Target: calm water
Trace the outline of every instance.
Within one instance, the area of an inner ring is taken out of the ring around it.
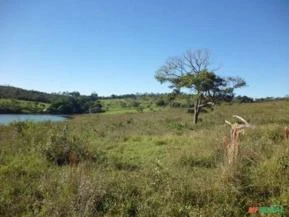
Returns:
[[[56,115],[44,115],[40,114],[36,115],[16,114],[0,114],[0,124],[8,124],[12,122],[19,121],[34,121],[38,122],[43,121],[61,121],[66,120],[66,118],[62,116]]]

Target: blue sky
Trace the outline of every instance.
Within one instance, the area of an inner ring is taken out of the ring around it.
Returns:
[[[236,93],[253,97],[276,96],[286,96],[289,92],[289,0],[283,0],[181,0],[82,0],[51,0],[47,1],[31,0],[0,0],[0,84],[4,84],[49,92],[70,91],[77,90],[84,94],[95,92],[101,95],[153,92],[170,92],[166,85],[161,85],[154,78],[155,71],[163,64],[168,57],[180,55],[189,48],[206,48],[211,50],[213,62],[217,66],[222,66],[218,73],[224,76],[230,75],[243,77],[249,85]]]

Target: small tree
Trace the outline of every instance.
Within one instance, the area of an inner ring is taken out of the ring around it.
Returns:
[[[210,55],[208,51],[199,49],[194,51],[188,50],[183,56],[177,57],[169,58],[165,64],[156,71],[155,78],[161,83],[167,82],[171,84],[169,87],[175,90],[179,90],[182,88],[187,88],[193,91],[195,95],[194,102],[194,116],[193,120],[195,124],[198,122],[199,113],[203,107],[210,105],[214,105],[216,101],[221,100],[228,99],[232,99],[234,95],[233,92],[235,88],[237,88],[247,85],[243,79],[237,77],[233,77],[223,78],[215,74],[214,70],[209,70],[210,62]]]

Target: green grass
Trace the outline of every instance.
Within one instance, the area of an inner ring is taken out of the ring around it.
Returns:
[[[196,126],[192,124],[192,115],[187,113],[185,109],[169,109],[158,111],[106,115],[98,114],[76,115],[74,119],[59,123],[16,123],[0,127],[0,216],[141,216],[226,216],[231,217],[248,216],[247,211],[249,206],[269,206],[274,204],[289,205],[289,143],[283,139],[282,128],[289,125],[289,101],[278,102],[224,105],[218,106],[213,112],[201,114],[201,123]],[[241,138],[241,146],[240,155],[234,176],[222,176],[224,169],[224,137],[229,135],[229,128],[224,123],[224,119],[233,121],[232,114],[239,114],[257,127],[249,130]]]
[[[21,100],[11,99],[0,99],[0,109],[1,113],[23,113],[27,114],[34,113],[43,113],[48,108],[49,104],[40,102],[30,101]]]
[[[154,112],[162,110],[162,108],[156,105],[155,101],[156,100],[150,97],[140,97],[142,98],[134,99],[131,98],[127,99],[104,99],[100,100],[101,104],[102,104],[104,109],[106,112],[106,114],[123,114],[127,113],[146,112]]]

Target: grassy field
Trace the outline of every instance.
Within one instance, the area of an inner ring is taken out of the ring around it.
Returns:
[[[192,116],[183,109],[170,109],[159,111],[104,115],[105,114],[81,115],[61,123],[17,123],[0,127],[0,216],[10,217],[21,216],[60,216],[64,217],[77,216],[141,216],[172,217],[200,216],[205,217],[220,216],[233,217],[248,216],[248,207],[254,206],[289,205],[289,142],[284,139],[282,129],[289,124],[289,101],[224,105],[216,107],[212,112],[201,114],[201,123],[196,126],[192,124]],[[247,130],[240,140],[240,153],[234,174],[224,173],[224,142],[230,130],[224,123],[225,119],[232,121],[232,114],[239,114],[257,127]],[[289,216],[287,208],[285,216]]]
[[[157,105],[152,97],[143,97],[139,99],[131,99],[133,98],[125,99],[104,99],[100,100],[100,102],[103,106],[104,111],[108,114],[118,114],[131,113],[144,112],[159,111],[163,109]]]

